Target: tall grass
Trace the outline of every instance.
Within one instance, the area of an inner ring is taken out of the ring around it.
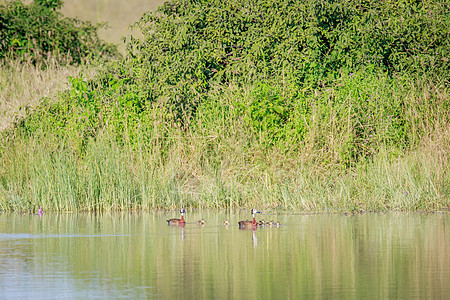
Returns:
[[[71,65],[61,65],[54,57],[50,57],[36,65],[29,62],[21,62],[17,60],[5,59],[0,61],[0,131],[4,130],[12,124],[16,120],[22,118],[27,115],[27,110],[33,109],[41,103],[43,98],[47,98],[55,99],[57,96],[57,92],[67,88],[68,86],[67,76],[80,76],[81,71],[87,78],[93,75],[92,69]]]
[[[386,83],[381,76],[375,80],[358,79],[359,84],[352,81],[322,93],[309,95],[327,105],[317,106],[313,118],[304,121],[308,129],[303,140],[285,139],[279,146],[267,148],[264,142],[264,133],[251,128],[236,105],[237,101],[251,101],[253,86],[223,90],[217,89],[210,96],[210,100],[200,107],[197,115],[186,128],[163,122],[156,107],[141,121],[126,123],[135,125],[133,130],[125,128],[124,138],[117,140],[115,125],[108,123],[93,137],[88,138],[81,153],[70,137],[65,138],[44,130],[35,132],[34,137],[21,135],[19,130],[12,135],[3,135],[0,164],[0,210],[24,211],[44,206],[47,210],[68,211],[146,210],[181,207],[218,208],[257,207],[264,209],[306,211],[311,212],[413,210],[434,210],[446,208],[449,203],[450,185],[449,159],[450,135],[448,112],[439,103],[449,103],[448,93],[428,82],[407,79]],[[404,97],[401,120],[409,124],[407,132],[398,133],[387,111],[390,97]],[[361,110],[350,108],[358,104],[359,91],[375,95],[368,102],[377,100],[377,109],[370,111],[372,118],[367,126],[362,126]],[[364,152],[360,159],[346,166],[352,149],[346,149],[349,136],[360,139],[358,151]],[[398,147],[389,142],[389,134],[403,134],[410,146]],[[377,133],[370,137],[371,130]],[[145,118],[155,120],[148,123]],[[417,142],[410,138],[421,138]]]
[[[162,208],[188,207],[213,208],[260,207],[266,209],[284,209],[309,212],[338,211],[436,210],[444,208],[448,203],[450,180],[448,165],[448,153],[438,152],[430,145],[401,158],[391,159],[383,153],[347,172],[328,171],[324,174],[318,174],[313,164],[303,160],[291,158],[284,161],[290,167],[279,166],[283,161],[273,162],[267,157],[261,157],[261,162],[245,162],[245,152],[240,155],[229,152],[229,159],[220,164],[208,164],[197,151],[173,151],[164,163],[160,159],[147,152],[126,152],[104,136],[96,141],[90,141],[85,158],[80,158],[69,151],[56,151],[50,154],[44,145],[35,140],[35,148],[30,148],[30,144],[17,140],[14,147],[5,151],[2,160],[2,184],[0,188],[0,206],[2,210],[26,211],[43,205],[47,210],[69,211],[148,210]],[[188,139],[176,142],[178,147],[193,147],[197,141]],[[242,141],[235,144],[237,148]]]

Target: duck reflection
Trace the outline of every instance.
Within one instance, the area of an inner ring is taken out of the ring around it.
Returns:
[[[253,247],[256,248],[258,243],[258,240],[256,236],[256,229],[253,230],[252,239],[253,243]]]
[[[185,231],[184,233],[185,224],[180,225],[178,226],[181,227],[181,239],[184,240],[185,238]]]
[[[253,247],[255,248],[258,244],[258,240],[256,234],[257,227],[241,227],[238,229],[246,231],[250,231],[251,229],[252,233],[252,237]]]

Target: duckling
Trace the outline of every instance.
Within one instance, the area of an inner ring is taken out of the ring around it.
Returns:
[[[274,225],[274,221],[272,220],[270,221],[269,221],[265,224],[268,226],[273,226]]]
[[[252,213],[253,220],[251,221],[248,220],[244,221],[239,221],[238,224],[240,228],[257,227],[258,224],[255,219],[255,213],[262,213],[255,209],[252,209],[251,213]]]
[[[222,224],[222,225],[227,226],[229,225],[229,220],[225,220]]]
[[[185,223],[184,217],[184,213],[186,213],[184,209],[183,208],[180,210],[181,218],[179,219],[175,218],[167,220],[166,220],[168,223],[168,225],[184,225]]]
[[[264,226],[265,224],[265,220],[263,219],[258,222],[258,223],[260,226]]]
[[[281,225],[279,221],[278,220],[275,224],[276,227],[279,227]]]
[[[201,225],[205,225],[206,223],[204,219],[202,219],[197,221],[196,220],[196,224]]]

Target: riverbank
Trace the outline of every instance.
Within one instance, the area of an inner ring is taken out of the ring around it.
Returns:
[[[84,143],[69,134],[65,137],[58,135],[58,129],[43,128],[30,135],[22,131],[4,132],[1,139],[0,205],[1,211],[22,211],[37,210],[41,205],[48,211],[103,211],[173,209],[181,206],[195,208],[252,208],[316,212],[405,211],[430,211],[448,209],[450,181],[449,163],[450,135],[447,120],[427,117],[419,119],[413,118],[421,108],[416,104],[424,102],[420,95],[430,95],[430,90],[414,91],[410,88],[406,103],[417,105],[405,108],[421,133],[421,139],[413,149],[400,149],[383,144],[381,139],[373,138],[375,152],[358,161],[347,164],[342,152],[344,138],[340,119],[320,119],[321,113],[316,114],[316,123],[308,123],[311,128],[303,141],[269,149],[261,140],[261,135],[251,131],[238,110],[233,108],[234,93],[223,93],[200,110],[199,119],[187,130],[168,123],[150,127],[137,123],[120,141],[108,125],[99,131],[95,137],[87,137]],[[27,86],[7,89],[16,92],[16,99],[20,99],[23,90],[34,90],[34,82]],[[442,101],[448,101],[448,96],[441,93]],[[336,108],[331,114],[340,115]],[[335,90],[332,94],[336,97],[340,92]],[[413,92],[417,97],[411,102]],[[379,91],[371,89],[376,96]],[[80,114],[76,120],[83,120]]]
[[[413,211],[432,211],[448,208],[448,158],[444,152],[430,152],[437,149],[424,149],[394,160],[380,155],[372,160],[345,171],[337,169],[322,170],[306,161],[297,161],[281,158],[276,162],[269,163],[260,157],[260,162],[243,164],[244,157],[234,156],[217,166],[204,166],[192,156],[185,157],[183,151],[171,153],[171,158],[163,164],[153,153],[138,153],[125,151],[110,143],[104,141],[89,145],[85,158],[75,157],[68,151],[48,153],[43,145],[16,144],[15,151],[2,159],[4,173],[2,179],[9,184],[2,186],[0,196],[2,211],[26,211],[43,206],[49,211],[100,211],[172,209],[179,207],[208,208],[222,208],[259,207],[263,209],[288,210],[308,212]]]
[[[175,0],[162,6],[156,13],[148,12],[133,26],[142,36],[130,39],[125,57],[104,55],[85,65],[76,64],[68,73],[57,66],[42,70],[13,62],[1,65],[6,79],[0,83],[9,103],[23,103],[9,110],[5,128],[0,135],[0,210],[5,211],[36,210],[40,205],[51,211],[100,211],[169,209],[178,207],[209,208],[257,207],[309,212],[398,211],[434,210],[447,209],[449,202],[450,97],[448,77],[449,66],[448,11],[442,2],[401,3],[397,6],[382,2],[349,5],[347,1],[325,1],[319,7],[315,1],[284,2],[264,0],[258,6],[238,1],[230,5],[217,0],[207,4]],[[58,83],[50,93],[41,92],[53,77]],[[48,7],[45,12],[60,18]],[[10,112],[22,114],[13,119]],[[104,44],[95,37],[96,45]]]

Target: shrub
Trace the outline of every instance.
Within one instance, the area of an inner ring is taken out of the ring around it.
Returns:
[[[88,138],[95,138],[98,130],[106,128],[114,134],[118,143],[135,147],[150,139],[154,124],[162,124],[187,132],[198,119],[199,108],[207,107],[213,93],[221,92],[224,99],[217,111],[232,105],[238,112],[230,122],[243,120],[250,141],[256,140],[264,151],[274,147],[286,151],[301,151],[302,147],[334,153],[333,161],[343,162],[347,165],[376,153],[381,145],[388,145],[395,154],[418,144],[424,127],[431,128],[436,120],[447,122],[448,94],[444,92],[448,84],[448,54],[449,14],[443,1],[406,1],[388,2],[352,0],[328,1],[275,1],[271,0],[225,1],[199,1],[175,0],[166,3],[154,13],[146,13],[136,25],[143,32],[143,38],[130,40],[127,58],[107,64],[94,80],[72,79],[72,88],[61,96],[61,103],[48,103],[19,125],[27,131],[35,131],[42,127],[45,132],[57,124],[56,131],[63,138],[71,137],[80,150]],[[434,85],[441,93],[425,95]],[[421,77],[425,80],[420,84],[415,81]],[[405,96],[420,100],[411,101]]]
[[[69,55],[73,63],[79,63],[88,56],[118,56],[118,52],[116,46],[101,41],[98,36],[98,31],[103,25],[91,25],[90,22],[84,22],[74,19],[65,17],[58,11],[64,3],[60,0],[36,0],[30,4],[26,5],[20,1],[13,1],[0,5],[0,59],[10,56],[29,59],[33,62],[40,60],[44,57],[51,55],[58,57],[61,61],[65,61]]]
[[[390,76],[404,72],[444,78],[450,68],[449,58],[450,40],[450,12],[447,1],[408,1],[345,0],[337,1],[318,0],[296,1],[251,0],[243,1],[207,1],[175,0],[166,3],[155,12],[147,12],[136,25],[144,35],[144,39],[132,39],[129,47],[130,57],[127,74],[130,83],[142,83],[141,88],[148,92],[151,101],[163,96],[168,99],[178,115],[195,110],[199,102],[214,84],[251,84],[259,81],[274,84],[287,84],[298,90],[319,88],[330,85],[344,73],[348,74],[368,65],[373,66],[373,72],[387,72]]]

